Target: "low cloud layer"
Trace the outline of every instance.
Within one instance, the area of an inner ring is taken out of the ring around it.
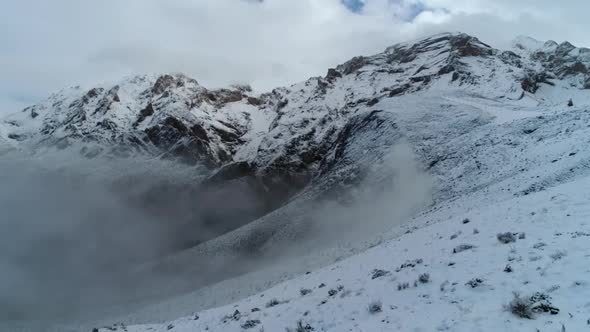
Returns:
[[[81,320],[107,316],[121,304],[126,303],[125,311],[131,311],[137,303],[155,301],[230,277],[283,263],[283,259],[295,259],[325,250],[337,250],[338,256],[351,254],[348,249],[364,247],[369,239],[403,222],[430,201],[430,178],[420,171],[408,146],[402,145],[393,149],[383,161],[369,167],[366,177],[358,187],[335,195],[342,201],[318,200],[311,206],[303,205],[305,225],[295,224],[291,230],[297,230],[297,236],[263,241],[255,252],[234,252],[232,243],[219,242],[213,253],[205,249],[182,251],[197,244],[225,233],[264,214],[265,198],[259,197],[242,182],[228,182],[216,188],[198,185],[199,170],[162,161],[130,160],[89,161],[73,158],[46,158],[42,161],[13,154],[4,154],[0,160],[0,212],[0,325],[0,331],[7,324],[31,320],[42,322]],[[283,266],[281,270],[298,272],[301,261],[292,267]],[[282,217],[295,218],[288,212],[283,212]],[[321,261],[323,254],[313,259]]]
[[[579,45],[590,45],[585,14],[590,8],[588,1],[573,0],[566,3],[544,0],[537,1],[481,0],[381,0],[347,1],[358,4],[355,11],[340,0],[196,0],[143,0],[82,2],[71,0],[42,1],[36,0],[23,0],[5,4],[0,14],[0,102],[0,114],[16,111],[45,97],[53,91],[72,85],[90,86],[98,82],[114,80],[125,75],[150,72],[184,72],[208,86],[220,86],[238,82],[251,83],[257,90],[265,90],[326,73],[326,69],[357,55],[375,53],[394,43],[441,31],[463,31],[477,35],[489,43],[501,46],[520,33],[541,39],[569,40]]]

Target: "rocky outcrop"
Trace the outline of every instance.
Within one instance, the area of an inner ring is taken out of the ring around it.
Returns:
[[[541,84],[555,85],[549,79],[553,77],[544,72],[536,73],[532,72],[528,72],[521,82],[521,86],[523,90],[532,93],[536,93]]]
[[[202,163],[208,167],[214,167],[224,162],[228,162],[228,155],[222,152],[215,153],[210,147],[206,134],[203,133],[202,127],[196,126],[190,129],[181,121],[173,117],[167,117],[162,123],[144,130],[148,140],[157,147],[164,151],[168,155],[190,164]]]

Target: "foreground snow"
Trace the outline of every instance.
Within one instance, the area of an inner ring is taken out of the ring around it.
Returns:
[[[590,301],[589,269],[590,251],[588,244],[590,228],[586,220],[590,214],[590,176],[530,195],[509,197],[496,201],[488,195],[476,194],[435,208],[412,221],[406,234],[387,240],[366,252],[282,284],[231,305],[205,311],[163,324],[129,326],[119,325],[113,327],[131,332],[138,331],[286,331],[536,331],[580,331],[588,328]],[[514,297],[513,292],[519,292],[523,298],[538,292],[549,296],[551,305],[560,311],[556,314],[535,312],[534,319],[518,318],[505,308]],[[497,233],[512,232],[515,236],[515,242],[504,244],[497,239]],[[472,249],[454,253],[462,245],[473,245]],[[104,327],[98,331],[110,331]]]

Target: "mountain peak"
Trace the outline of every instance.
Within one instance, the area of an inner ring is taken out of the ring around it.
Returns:
[[[409,42],[402,43],[389,47],[384,51],[387,53],[393,53],[401,49],[410,50],[414,50],[418,52],[447,49],[455,52],[460,56],[470,56],[491,55],[492,47],[482,42],[476,37],[460,32],[447,32],[445,33],[437,34],[419,39]]]

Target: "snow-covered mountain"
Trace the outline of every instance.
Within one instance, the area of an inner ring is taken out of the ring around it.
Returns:
[[[243,330],[292,331],[417,331],[561,330],[561,325],[581,329],[589,318],[582,315],[588,304],[579,298],[569,303],[565,298],[575,293],[588,295],[588,287],[575,283],[588,277],[586,269],[576,267],[589,258],[582,238],[590,231],[584,221],[583,199],[573,197],[588,187],[570,182],[588,183],[590,150],[583,144],[590,136],[590,49],[518,37],[510,50],[498,50],[467,34],[447,33],[388,47],[382,54],[358,57],[328,70],[326,75],[258,95],[245,85],[211,91],[185,75],[138,76],[87,90],[76,87],[56,93],[43,102],[0,120],[0,139],[12,148],[38,157],[71,152],[89,160],[159,158],[205,167],[203,185],[233,189],[238,185],[273,201],[245,221],[191,248],[139,266],[131,274],[131,278],[158,271],[184,281],[165,295],[176,295],[163,303],[145,300],[163,296],[157,280],[135,281],[137,297],[122,316],[120,309],[105,309],[99,322],[164,323],[113,328],[132,331],[239,331]],[[542,319],[524,322],[503,309],[513,291],[538,292],[552,296],[562,309],[557,316],[534,314]],[[204,270],[214,269],[223,283],[193,285]],[[497,232],[526,233],[511,246],[499,244]],[[290,267],[268,268],[267,261],[294,260]],[[544,257],[539,249],[553,252],[570,251],[572,256]],[[379,310],[366,310],[372,301],[380,301]],[[286,257],[273,257],[284,250],[292,253]],[[298,277],[267,291],[271,285]],[[501,272],[507,264],[516,272]],[[191,317],[167,323],[179,316]]]
[[[586,102],[586,89],[590,89],[590,49],[576,47],[566,42],[559,44],[551,41],[543,43],[524,37],[516,38],[512,50],[503,51],[492,48],[476,38],[463,34],[442,34],[415,41],[396,45],[375,56],[358,57],[329,70],[325,77],[315,77],[300,83],[259,95],[254,94],[248,86],[234,86],[227,89],[210,90],[182,74],[141,76],[126,78],[114,84],[107,84],[87,90],[77,87],[62,90],[42,102],[2,119],[2,136],[13,144],[37,150],[52,148],[75,150],[90,158],[103,154],[127,156],[139,151],[165,157],[177,157],[188,163],[203,163],[212,169],[236,162],[254,163],[257,171],[271,172],[286,168],[306,179],[315,173],[326,153],[348,121],[356,115],[379,108],[377,103],[405,95],[425,94],[430,96],[456,92],[525,105],[562,105],[572,98],[578,103]]]

